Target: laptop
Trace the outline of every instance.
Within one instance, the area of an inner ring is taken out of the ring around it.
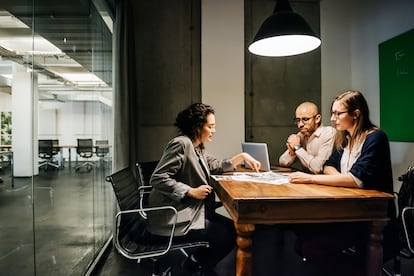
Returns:
[[[261,171],[269,171],[271,170],[268,151],[268,148],[266,143],[247,142],[243,142],[242,145],[242,151],[250,154],[250,155],[261,163]],[[245,168],[250,168],[246,162],[245,164]]]

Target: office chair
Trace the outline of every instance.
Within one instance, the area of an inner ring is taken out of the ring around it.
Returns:
[[[402,219],[404,230],[405,235],[407,243],[407,246],[410,252],[410,257],[414,257],[414,245],[413,241],[414,239],[414,207],[405,207],[402,212]]]
[[[57,155],[59,152],[59,140],[57,139],[52,139],[52,151],[53,155]]]
[[[108,140],[96,140],[95,143],[95,152],[96,156],[100,157],[101,158],[105,157],[109,152],[109,145]]]
[[[105,178],[105,157],[109,152],[109,145],[108,140],[96,140],[95,143],[95,153],[98,158],[99,156],[99,164],[101,168],[104,168],[102,171],[103,175],[103,178]]]
[[[58,139],[54,139],[52,140],[53,144],[53,147],[52,152],[54,156],[58,156],[53,159],[58,163],[59,167],[59,168],[63,168],[62,155],[60,155],[60,150],[61,148],[59,146],[59,141]]]
[[[76,151],[79,156],[88,160],[89,159],[93,156],[93,140],[91,139],[77,139],[77,147]],[[86,167],[86,168],[88,172],[92,170],[92,167],[93,163],[88,161],[86,161],[75,167],[75,171],[78,172],[82,167]]]
[[[403,182],[398,193],[394,192],[396,199],[398,212],[397,213],[397,218],[398,228],[396,233],[399,244],[399,249],[393,261],[393,274],[384,267],[383,270],[387,275],[401,275],[401,259],[410,259],[414,258],[414,246],[413,242],[414,238],[414,167],[410,166],[405,174],[401,175],[398,180]]]
[[[145,162],[136,162],[138,184],[140,190],[139,201],[139,205],[141,209],[143,209],[148,206],[148,196],[152,188],[150,181],[152,174],[157,166],[159,161],[149,161]],[[210,205],[212,212],[215,212],[216,209],[222,206],[222,202],[215,202],[215,193],[212,192],[210,200],[211,200]],[[179,249],[184,256],[188,257],[190,255],[183,249]],[[144,210],[139,213],[145,218],[148,218]]]
[[[53,140],[38,140],[38,156],[40,159],[39,168],[43,167],[44,171],[47,171],[49,166],[58,169],[59,165],[53,162],[56,162],[55,157],[56,153],[54,152],[53,145]]]
[[[172,206],[163,206],[148,208],[140,208],[142,202],[140,198],[142,194],[140,190],[147,186],[140,185],[135,178],[131,169],[128,167],[106,177],[106,181],[111,183],[116,196],[120,212],[116,213],[113,235],[113,240],[116,250],[123,256],[129,259],[133,259],[139,261],[146,259],[150,259],[153,263],[153,275],[171,275],[171,267],[161,273],[160,268],[159,257],[176,250],[183,250],[187,248],[208,247],[208,242],[204,241],[197,241],[180,243],[174,242],[174,233],[177,217],[177,210]],[[169,236],[164,239],[152,236],[146,229],[147,220],[146,214],[150,212],[172,212],[174,215],[174,221],[171,227]]]
[[[150,185],[150,180],[151,176],[157,165],[159,161],[149,161],[145,162],[138,162],[136,163],[138,182],[141,188],[140,195],[140,207],[143,208],[146,206],[147,202],[147,195],[150,191],[152,187]],[[215,195],[216,194],[212,193],[210,198],[211,202],[205,204],[210,204],[210,206],[209,207],[213,210],[215,210],[223,205],[220,201],[215,201]]]
[[[137,172],[138,184],[140,188],[140,194],[139,199],[140,199],[139,203],[140,203],[139,207],[141,208],[145,208],[148,202],[148,196],[152,188],[150,184],[150,178],[158,163],[158,161],[149,161],[147,162],[137,162],[136,164]],[[141,215],[146,218],[146,216],[145,212],[142,212]]]
[[[406,251],[410,253],[410,257],[414,257],[414,246],[413,242],[414,238],[414,166],[410,166],[405,174],[404,174],[397,179],[403,182],[398,194],[398,204],[402,225],[404,232],[404,240],[406,247]]]

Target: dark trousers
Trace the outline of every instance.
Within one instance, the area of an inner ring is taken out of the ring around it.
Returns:
[[[255,225],[255,230],[253,234],[252,253],[252,269],[253,275],[263,276],[274,275],[284,275],[282,271],[283,267],[283,256],[285,249],[285,240],[286,236],[283,227],[276,225]]]
[[[296,250],[305,257],[311,258],[312,256],[316,258],[320,255],[334,255],[338,253],[342,253],[343,250],[353,246],[363,247],[363,244],[367,241],[368,229],[366,223],[323,223],[319,224],[307,224],[293,225],[292,228],[293,232],[297,235]],[[363,250],[363,248],[359,248],[359,250]]]
[[[201,241],[199,240],[208,241],[210,246],[208,248],[202,247],[196,249],[193,253],[195,259],[203,266],[210,269],[214,268],[216,264],[230,253],[236,245],[236,233],[233,221],[221,215],[215,213],[209,215],[205,222],[206,226],[205,229],[195,230],[191,230],[184,236],[174,237],[174,241]]]
[[[328,224],[323,223],[319,224],[303,224],[281,225],[256,225],[256,229],[254,233],[252,250],[253,252],[253,275],[284,275],[296,270],[302,271],[304,269],[312,275],[356,275],[361,275],[365,258],[365,244],[367,237],[366,233],[367,228],[365,223],[336,223]],[[343,250],[354,246],[358,246],[357,255],[350,257],[344,254]],[[307,259],[306,263],[300,262],[301,268],[286,267],[287,263],[294,263],[300,260],[299,256]],[[297,260],[286,260],[284,254],[288,256],[298,256]]]
[[[194,257],[202,263],[205,267],[213,268],[217,263],[228,255],[236,245],[236,233],[233,221],[225,217],[218,214],[212,214],[209,219],[206,219],[206,227],[205,231],[199,231],[203,233],[193,233],[196,235],[200,234],[204,236],[211,245],[207,248],[200,248],[194,253]],[[193,232],[199,232],[198,230]]]
[[[295,244],[295,250],[298,254],[307,259],[307,262],[317,266],[322,271],[324,271],[324,275],[364,275],[364,266],[366,259],[366,243],[368,239],[368,227],[366,223],[362,222],[360,223],[337,223],[305,224],[295,225],[291,228],[297,236]],[[347,254],[348,251],[352,254]]]

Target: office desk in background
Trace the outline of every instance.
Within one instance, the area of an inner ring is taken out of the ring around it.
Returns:
[[[71,170],[72,158],[72,149],[77,149],[77,145],[54,145],[54,148],[56,148],[56,150],[60,151],[63,157],[63,149],[67,149],[68,153],[68,162],[69,170]],[[101,145],[97,145],[93,146],[93,151],[94,149],[96,153],[99,148],[103,149],[107,149],[109,150],[112,146],[108,144],[99,144]],[[76,155],[76,152],[75,153]]]
[[[371,233],[368,245],[366,271],[368,276],[381,275],[382,265],[382,234],[384,226],[388,223],[387,210],[388,201],[394,196],[378,191],[353,188],[346,188],[309,184],[285,184],[279,185],[240,181],[225,180],[217,182],[213,181],[214,189],[226,209],[234,221],[237,232],[236,276],[252,276],[252,256],[251,249],[253,232],[256,224],[281,224],[349,222],[366,221],[371,222]]]
[[[77,146],[75,145],[54,145],[54,149],[55,147],[59,152],[60,150],[62,157],[63,155],[63,149],[67,149],[68,151],[68,162],[69,170],[71,170],[71,164],[72,148],[75,148],[76,150]]]
[[[4,151],[11,150],[12,146],[13,145],[0,145],[0,151]]]

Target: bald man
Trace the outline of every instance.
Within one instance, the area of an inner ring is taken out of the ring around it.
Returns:
[[[291,167],[297,159],[300,161],[301,166],[300,170],[308,171],[315,174],[321,173],[323,169],[323,165],[330,155],[332,151],[336,130],[330,126],[323,126],[321,122],[321,116],[319,112],[318,107],[314,102],[302,102],[296,109],[294,121],[299,129],[298,133],[289,135],[286,143],[287,149],[279,158],[279,165],[285,167]]]

